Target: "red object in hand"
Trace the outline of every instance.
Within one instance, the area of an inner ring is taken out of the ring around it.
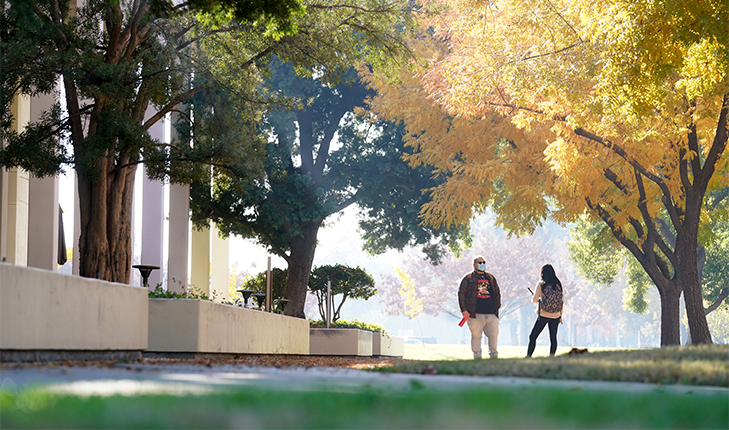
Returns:
[[[467,313],[466,314],[463,318],[458,325],[461,327],[465,324],[470,315],[471,314]]]

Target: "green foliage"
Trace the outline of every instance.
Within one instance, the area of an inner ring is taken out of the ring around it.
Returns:
[[[206,188],[209,193],[211,172],[215,175],[215,180],[221,176],[220,171],[225,171],[241,180],[251,181],[261,176],[264,155],[264,140],[258,133],[256,119],[260,117],[260,106],[241,94],[234,94],[210,83],[213,78],[198,77],[195,82],[202,89],[187,99],[186,116],[179,116],[174,125],[179,141],[172,145],[161,145],[148,148],[144,153],[146,170],[150,178],[163,180],[168,177],[174,182],[189,183],[200,192]],[[181,144],[191,140],[193,144]]]
[[[45,94],[53,91],[57,82],[57,69],[53,67],[46,67],[46,61],[58,61],[62,58],[55,50],[51,41],[54,36],[54,29],[33,11],[34,2],[26,1],[4,1],[2,11],[0,11],[0,30],[3,36],[0,40],[0,70],[2,70],[2,86],[0,90],[0,102],[3,106],[0,110],[0,131],[5,132],[10,128],[12,117],[9,107],[13,98],[20,93],[31,95]],[[60,147],[56,139],[47,139],[41,145],[47,147]],[[61,2],[58,5],[60,13],[64,15],[68,12],[69,3]]]
[[[614,239],[607,226],[599,223],[590,222],[589,218],[583,216],[573,226],[570,230],[570,240],[567,245],[570,252],[570,259],[577,264],[580,275],[598,285],[610,285],[618,274],[622,266],[624,257],[621,249],[616,246]]]
[[[584,216],[570,229],[570,240],[568,244],[571,260],[577,264],[579,273],[587,279],[598,285],[610,285],[621,270],[625,270],[629,287],[623,298],[624,307],[638,314],[644,314],[647,310],[646,294],[653,283],[645,270],[627,250],[619,247],[604,224],[591,222]],[[729,273],[726,269],[729,264],[729,220],[722,216],[722,209],[718,208],[715,212],[716,218],[714,222],[706,224],[712,228],[706,234],[706,243],[705,248],[706,260],[701,273],[702,291],[704,299],[713,304],[729,286]],[[723,304],[729,304],[729,297],[724,296]],[[657,223],[662,222],[658,218]],[[726,201],[720,202],[725,205]]]
[[[368,208],[362,226],[366,232],[369,251],[379,253],[388,248],[402,249],[409,245],[421,245],[425,253],[437,262],[447,247],[457,249],[468,237],[466,229],[450,230],[444,228],[436,230],[421,225],[418,214],[424,198],[422,189],[433,184],[427,171],[410,169],[403,157],[402,129],[387,123],[371,123],[353,114],[371,93],[360,83],[354,69],[342,70],[335,81],[331,75],[338,66],[315,75],[316,69],[307,69],[275,59],[267,63],[269,75],[264,87],[270,94],[277,93],[285,103],[278,109],[270,105],[261,125],[262,133],[270,137],[265,146],[266,157],[259,173],[235,175],[229,170],[214,169],[212,195],[207,182],[193,183],[191,190],[192,219],[197,224],[205,224],[212,218],[222,233],[252,238],[302,271],[310,272],[310,263],[304,263],[313,255],[318,228],[330,216],[355,203]],[[304,294],[287,293],[288,299],[297,300],[302,313],[306,284],[286,286]],[[298,247],[294,256],[292,242],[309,242],[308,248]],[[291,279],[304,279],[299,273]]]
[[[330,323],[330,328],[351,328],[387,334],[389,333],[382,327],[376,324],[370,323],[361,322],[357,320],[350,321],[342,320],[334,321]],[[322,320],[310,320],[309,322],[311,328],[326,328],[326,322]]]
[[[160,1],[134,6],[134,10],[116,10],[117,2],[97,0],[72,9],[55,1],[40,0],[36,2],[8,1],[0,23],[4,35],[2,44],[3,60],[3,133],[7,133],[8,146],[2,151],[0,162],[6,166],[21,165],[40,176],[58,173],[64,164],[74,164],[76,168],[94,177],[98,172],[97,162],[113,154],[122,165],[124,158],[137,163],[140,153],[152,150],[157,144],[147,134],[148,124],[144,124],[144,113],[148,105],[162,106],[189,90],[189,74],[194,68],[189,49],[178,50],[178,46],[184,46],[190,31],[182,31],[173,36],[167,34],[182,18],[161,13]],[[80,103],[81,114],[61,114],[58,101],[22,134],[9,133],[6,128],[11,120],[7,106],[13,96],[22,93],[33,95],[47,94],[54,92],[60,75],[66,85],[66,103],[68,109],[75,109],[74,103]],[[93,24],[104,20],[106,31],[113,32],[122,26],[143,36],[129,42],[129,46],[114,45],[126,43],[123,37],[115,39],[108,33],[99,34],[99,26]],[[68,154],[60,138],[71,138],[75,154]],[[82,121],[87,121],[85,137],[77,127]],[[117,50],[127,49],[128,54],[119,56]],[[200,69],[198,75],[206,74]],[[109,43],[99,43],[100,39]]]
[[[419,214],[421,205],[430,198],[421,191],[438,184],[426,168],[412,169],[404,159],[411,151],[404,146],[402,126],[381,121],[367,122],[353,114],[369,93],[356,81],[357,77],[353,70],[341,76],[341,83],[331,88],[322,80],[298,77],[292,66],[275,62],[270,64],[270,86],[283,94],[309,103],[298,110],[276,110],[267,115],[267,132],[277,138],[265,145],[266,158],[261,178],[251,175],[228,176],[225,171],[215,176],[213,197],[205,184],[192,189],[193,221],[203,223],[212,216],[223,233],[258,239],[260,243],[279,255],[287,257],[290,239],[304,234],[304,225],[310,222],[319,222],[356,201],[363,208],[361,226],[367,252],[378,254],[388,250],[420,245],[431,262],[438,263],[448,248],[454,252],[471,243],[467,227],[432,229],[421,224]],[[331,151],[330,140],[336,131],[341,147]],[[299,129],[308,130],[307,135],[299,136]],[[321,152],[319,148],[327,148],[330,152]],[[301,165],[295,160],[302,155]]]
[[[211,301],[215,301],[218,291],[214,292],[212,297],[205,293],[200,289],[196,287],[189,287],[184,293],[178,293],[164,289],[161,284],[157,284],[154,290],[148,292],[148,298],[161,298],[184,299],[195,299]]]
[[[211,178],[211,165],[230,170],[237,176],[250,177],[260,170],[261,144],[254,121],[261,111],[253,84],[258,83],[259,76],[249,59],[258,55],[264,56],[274,39],[260,36],[250,22],[229,22],[225,30],[204,25],[187,2],[177,7],[164,0],[141,1],[91,0],[70,8],[68,3],[46,0],[27,1],[7,0],[0,9],[2,102],[0,137],[6,144],[0,150],[0,166],[21,166],[38,176],[55,175],[66,165],[72,165],[77,172],[81,215],[81,245],[86,251],[81,255],[80,274],[125,283],[129,275],[130,240],[128,235],[133,197],[132,180],[136,167],[143,160],[150,177],[184,183]],[[64,87],[65,110],[61,111],[60,99],[19,133],[11,130],[10,102],[20,94],[57,96],[59,77]],[[224,59],[233,63],[225,70],[238,69],[234,79],[221,73],[219,52],[205,49],[219,41],[222,46],[225,32],[257,34],[248,49]],[[224,3],[231,8],[255,6],[243,11],[252,21],[263,15],[280,14],[293,2]],[[169,143],[159,142],[149,134],[150,128],[171,112],[175,121],[187,123]],[[223,114],[235,111],[241,116],[224,118]]]
[[[729,219],[723,218],[716,221],[713,230],[715,237],[713,241],[706,246],[706,261],[702,273],[702,281],[704,288],[704,298],[713,303],[724,292],[729,291]],[[724,307],[729,307],[729,296],[723,300]]]
[[[211,23],[220,24],[230,16],[241,22],[252,22],[260,31],[268,29],[270,33],[278,35],[295,33],[295,23],[294,16],[302,13],[304,9],[301,2],[297,0],[281,0],[277,1],[257,0],[191,0],[187,3],[191,9],[200,11],[209,15],[207,18]]]
[[[466,225],[461,226],[435,228],[423,226],[419,209],[432,198],[425,191],[437,186],[443,182],[443,177],[434,177],[427,166],[410,166],[407,161],[413,152],[412,147],[406,146],[404,140],[406,131],[403,123],[383,121],[372,116],[367,124],[354,116],[345,117],[346,122],[339,131],[338,138],[343,148],[332,155],[332,176],[339,174],[343,180],[339,188],[351,187],[357,190],[357,202],[361,209],[359,225],[364,243],[363,249],[374,256],[391,249],[402,250],[410,246],[419,247],[432,264],[440,264],[447,251],[458,255],[462,248],[471,246],[472,238]]]
[[[653,284],[643,268],[632,256],[626,256],[627,262],[626,272],[627,276],[627,283],[629,288],[625,290],[625,295],[623,298],[624,307],[640,315],[645,314],[648,310],[648,304],[646,300],[646,296],[649,289]]]
[[[47,112],[43,113],[40,121],[30,123],[21,133],[11,130],[1,134],[7,141],[8,150],[0,151],[0,165],[7,166],[19,166],[26,170],[34,172],[35,176],[42,178],[60,173],[60,166],[71,162],[72,158],[68,155],[67,149],[54,135],[55,125],[60,122],[60,109],[59,105],[55,105]],[[36,146],[23,145],[24,140],[37,142]]]
[[[320,316],[324,321],[326,312],[326,299],[328,282],[331,282],[331,292],[332,296],[341,295],[341,300],[334,310],[332,318],[332,322],[337,322],[340,318],[340,314],[342,306],[347,298],[367,300],[377,293],[374,278],[368,273],[359,267],[354,268],[338,264],[316,267],[312,272],[309,282],[309,290],[314,293],[317,299]]]
[[[726,345],[729,344],[729,307],[725,306],[719,308],[707,315],[707,321],[715,344],[722,344]]]
[[[272,300],[284,298],[286,280],[288,273],[287,269],[272,268]],[[264,271],[252,277],[247,278],[241,285],[241,289],[246,289],[253,290],[260,293],[266,293],[266,272]]]
[[[345,83],[330,88],[319,80],[301,78],[295,75],[292,66],[275,62],[270,65],[271,74],[270,87],[288,96],[310,101],[307,107],[297,113],[286,110],[270,111],[267,116],[266,132],[276,137],[265,145],[266,157],[261,177],[252,180],[248,177],[228,176],[225,171],[216,176],[213,196],[203,186],[191,189],[193,217],[194,222],[203,222],[212,217],[224,234],[234,234],[258,240],[276,254],[286,257],[293,237],[304,236],[306,223],[319,223],[330,214],[339,210],[343,200],[349,197],[348,192],[328,188],[322,183],[323,169],[329,154],[317,151],[320,146],[329,147],[330,141],[319,141],[326,134],[330,140],[340,116],[362,101],[364,97],[361,87]],[[302,143],[296,148],[297,121],[301,128],[310,131],[300,137]],[[298,167],[295,158],[302,155],[302,165]]]
[[[331,287],[332,295],[341,295],[341,301],[334,314],[333,321],[338,321],[342,305],[347,298],[367,299],[377,293],[374,280],[371,275],[358,267],[354,268],[338,264],[333,266],[321,266],[313,269],[311,275],[309,285],[310,290],[316,295],[318,301],[320,314],[324,320],[324,304],[326,293],[327,279],[332,281]],[[288,273],[288,269],[272,268],[272,291],[274,300],[284,298]],[[265,271],[247,279],[242,283],[241,288],[265,293],[266,272]]]

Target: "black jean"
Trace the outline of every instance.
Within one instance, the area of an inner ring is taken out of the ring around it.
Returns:
[[[527,357],[531,357],[536,346],[537,339],[543,330],[545,325],[549,325],[550,343],[550,357],[555,354],[557,347],[557,334],[560,318],[548,318],[539,316],[536,321],[529,337],[529,341]]]

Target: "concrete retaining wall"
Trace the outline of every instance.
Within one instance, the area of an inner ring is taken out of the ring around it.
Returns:
[[[330,328],[332,329],[320,328],[312,328],[310,331],[310,355],[331,355],[354,356],[373,356],[373,349],[372,332],[356,329]]]
[[[397,357],[404,357],[404,338],[400,337],[394,337],[384,333],[377,332],[373,332],[373,349],[372,356]]]
[[[23,351],[44,351],[45,357],[49,357],[48,351],[141,351],[148,347],[148,290],[144,288],[61,274],[55,272],[0,263],[0,347],[3,357],[24,356]]]
[[[309,325],[308,320],[206,301],[194,299],[149,299],[149,352],[191,353],[277,354],[309,355]]]

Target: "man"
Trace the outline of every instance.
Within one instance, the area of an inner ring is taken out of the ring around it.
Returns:
[[[485,259],[481,256],[477,256],[473,261],[474,271],[466,275],[462,280],[459,287],[458,296],[459,306],[464,318],[467,318],[468,326],[471,333],[471,346],[475,359],[482,358],[481,344],[482,340],[482,333],[486,335],[488,342],[490,358],[498,358],[497,343],[499,328],[498,312],[501,305],[501,294],[495,277],[486,271]]]

